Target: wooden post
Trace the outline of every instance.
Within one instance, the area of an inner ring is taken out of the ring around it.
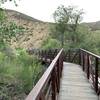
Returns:
[[[95,89],[97,93],[98,91],[98,58],[96,56],[95,61],[96,62],[95,66],[96,64],[95,69]]]

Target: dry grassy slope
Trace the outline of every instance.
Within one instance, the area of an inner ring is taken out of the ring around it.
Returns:
[[[11,46],[15,48],[15,47],[28,48],[32,47],[35,48],[40,48],[43,40],[47,38],[49,33],[49,23],[43,22],[39,20],[33,18],[24,14],[11,10],[6,10],[8,20],[10,21],[14,21],[17,25],[20,25],[26,28],[27,30],[28,28],[27,32],[26,32],[22,35],[19,36],[18,39],[19,40],[13,39],[11,44],[12,44]]]

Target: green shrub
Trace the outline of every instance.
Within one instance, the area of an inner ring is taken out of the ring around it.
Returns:
[[[61,48],[61,44],[60,43],[57,39],[49,38],[43,42],[42,48],[45,49],[50,49]]]
[[[37,58],[36,60],[36,57],[32,55],[32,56],[27,53],[24,49],[20,49],[18,50],[17,50],[13,57],[13,58],[12,60],[12,56],[8,55],[7,56],[5,52],[0,52],[0,97],[4,98],[3,100],[10,100],[15,96],[15,94],[18,96],[20,96],[20,94],[24,95],[28,94],[33,87],[39,79],[41,76],[43,72],[44,68],[41,64],[41,62],[40,64]],[[13,90],[9,92],[11,93],[9,94],[8,95],[9,91],[9,88],[6,86],[9,86],[10,85]],[[5,97],[7,97],[7,98],[5,98]],[[8,98],[10,98],[8,99],[7,99]]]

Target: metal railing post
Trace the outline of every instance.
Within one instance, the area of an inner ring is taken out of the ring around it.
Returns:
[[[55,72],[55,68],[54,68],[51,74],[51,81],[52,93],[52,100],[56,100],[56,79]]]
[[[96,56],[95,60],[96,64],[95,65],[95,89],[97,93],[98,90],[98,58]]]
[[[79,65],[81,65],[81,50],[79,48]]]
[[[90,73],[89,69],[90,67],[89,58],[89,54],[87,54],[87,77],[89,80]]]
[[[82,62],[83,66],[82,64],[83,68],[83,72],[84,71],[85,59],[84,60],[85,55],[84,57],[84,52],[82,52],[82,57],[83,55],[82,60]]]

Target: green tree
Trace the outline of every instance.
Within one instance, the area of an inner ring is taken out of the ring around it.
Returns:
[[[10,2],[14,2],[15,5],[17,6],[17,5],[16,1],[19,1],[17,0],[0,0],[0,49],[1,51],[3,47],[4,48],[6,43],[10,43],[10,42],[12,38],[12,37],[16,37],[16,33],[17,35],[25,31],[25,29],[21,26],[16,25],[14,22],[11,22],[7,20],[5,11],[2,9],[1,5],[2,5],[7,2],[9,1]]]
[[[14,6],[17,6],[17,1],[19,0],[0,0],[0,6],[5,3],[8,2],[12,2],[16,5]]]
[[[77,34],[78,36],[77,31],[78,26],[82,19],[83,11],[84,10],[80,9],[79,10],[76,8],[72,6],[70,6],[66,7],[62,5],[58,7],[56,11],[55,11],[53,15],[54,16],[55,24],[56,22],[55,28],[56,32],[55,32],[57,37],[57,34],[59,39],[61,42],[63,48],[64,44],[64,40],[65,41],[64,39],[67,32],[67,36],[68,34],[70,38],[69,42],[70,40],[73,44],[74,43],[78,41]]]

